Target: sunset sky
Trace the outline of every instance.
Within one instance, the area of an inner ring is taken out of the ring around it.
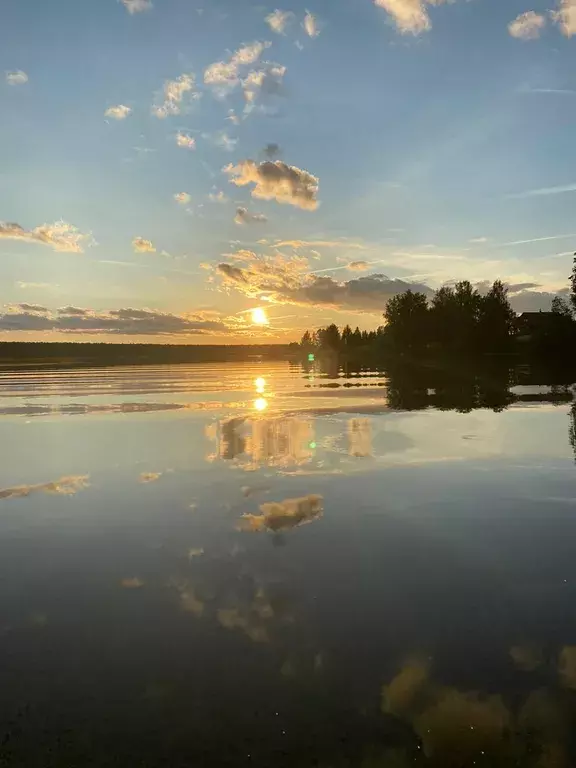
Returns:
[[[0,33],[0,339],[236,343],[296,340],[306,328],[333,322],[371,328],[378,326],[387,298],[409,287],[427,291],[462,278],[479,285],[500,278],[508,283],[516,310],[548,308],[554,292],[565,290],[576,241],[576,149],[576,0],[308,0],[269,5],[227,0],[3,0]]]

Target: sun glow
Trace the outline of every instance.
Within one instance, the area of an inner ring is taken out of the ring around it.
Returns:
[[[256,325],[267,325],[269,321],[266,313],[263,308],[258,307],[252,310],[251,314],[252,322]]]
[[[267,407],[268,404],[265,398],[259,398],[254,401],[254,406],[257,411],[264,411]]]

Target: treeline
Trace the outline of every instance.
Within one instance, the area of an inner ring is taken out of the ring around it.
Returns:
[[[259,359],[276,360],[284,360],[293,358],[293,350],[290,345],[182,345],[160,344],[79,342],[0,342],[0,369],[21,368],[70,367],[165,364],[211,362],[246,361]]]
[[[409,290],[390,299],[383,312],[384,324],[373,331],[363,331],[346,326],[342,330],[333,324],[313,332],[306,331],[301,340],[302,351],[306,353],[317,351],[343,354],[351,356],[383,351],[408,352],[505,353],[521,348],[540,353],[565,350],[576,341],[576,260],[570,280],[571,290],[567,300],[555,296],[549,313],[527,313],[519,318],[510,303],[506,286],[498,279],[483,295],[468,281],[462,281],[451,287],[445,286],[437,290],[430,300],[424,293]]]

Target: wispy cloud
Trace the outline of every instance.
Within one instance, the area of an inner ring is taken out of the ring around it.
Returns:
[[[196,89],[195,78],[193,74],[189,73],[184,73],[174,80],[169,80],[164,83],[162,94],[163,94],[163,102],[159,105],[153,105],[152,112],[155,116],[161,119],[171,116],[180,114],[184,105],[185,96],[191,99],[198,99],[201,95]]]
[[[252,213],[248,211],[245,207],[238,207],[236,210],[236,214],[234,220],[236,224],[243,225],[254,223],[263,223],[267,222],[267,218],[264,214],[258,213]]]
[[[213,89],[217,96],[223,97],[240,84],[240,73],[242,68],[254,64],[260,57],[265,48],[269,47],[270,43],[257,41],[241,47],[226,60],[217,61],[207,67],[204,72],[204,83]]]
[[[508,30],[510,35],[515,38],[527,41],[537,39],[546,26],[546,17],[533,11],[528,11],[517,16],[508,26]]]
[[[131,15],[142,12],[147,11],[152,9],[153,5],[151,0],[121,0],[122,3]]]
[[[558,186],[555,187],[541,188],[510,194],[505,196],[506,199],[520,199],[541,196],[545,196],[568,193],[576,191],[576,183]]]
[[[82,233],[74,226],[63,221],[59,221],[52,224],[45,224],[28,231],[16,223],[0,223],[0,239],[20,240],[25,242],[38,243],[50,246],[56,251],[63,252],[82,253],[85,245],[93,244],[92,235]]]
[[[189,204],[191,200],[191,196],[188,193],[184,192],[181,192],[174,194],[174,200],[180,204],[183,205]]]
[[[475,238],[471,238],[468,242],[472,244],[483,244],[489,241],[487,237],[477,237]]]
[[[206,133],[202,134],[202,138],[208,141],[218,148],[231,153],[235,148],[238,142],[237,138],[230,137],[225,131],[220,131],[214,134]]]
[[[217,191],[209,193],[208,198],[210,202],[223,204],[228,202],[228,198],[222,190]]]
[[[0,500],[7,499],[25,498],[38,493],[45,493],[49,494],[70,496],[89,487],[89,475],[81,476],[64,476],[57,480],[35,484],[20,485],[0,489]]]
[[[567,234],[555,235],[528,239],[513,241],[498,244],[494,247],[503,247],[521,245],[538,242],[542,242],[546,241],[563,239],[576,238],[576,233],[571,233]]]
[[[104,112],[105,116],[116,120],[123,120],[131,114],[132,110],[130,107],[120,104],[122,105],[118,105],[110,107]]]
[[[271,30],[278,34],[284,34],[287,27],[293,18],[293,14],[288,11],[284,11],[278,9],[266,16],[265,20]]]
[[[238,186],[256,185],[252,191],[252,197],[267,200],[275,200],[280,203],[289,204],[307,210],[315,210],[318,206],[317,194],[319,179],[308,172],[280,161],[267,161],[260,163],[250,160],[245,160],[235,166],[230,165],[223,169],[230,177],[230,182]]]
[[[6,81],[9,85],[16,86],[26,84],[29,80],[28,76],[23,70],[17,70],[13,71],[6,72]]]
[[[307,35],[312,38],[317,37],[320,33],[317,18],[310,11],[306,11],[304,19],[302,23],[303,28]]]
[[[177,146],[183,148],[191,150],[196,150],[196,140],[189,135],[182,132],[178,132],[175,138]]]
[[[132,243],[134,252],[143,253],[147,252],[152,253],[156,252],[156,248],[150,240],[138,236],[133,239]]]

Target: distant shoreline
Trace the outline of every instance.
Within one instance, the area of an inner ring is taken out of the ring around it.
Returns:
[[[92,367],[98,366],[147,365],[160,365],[215,362],[247,362],[261,360],[283,360],[298,359],[300,350],[290,345],[275,344],[265,345],[192,345],[72,342],[0,342],[0,371]]]

